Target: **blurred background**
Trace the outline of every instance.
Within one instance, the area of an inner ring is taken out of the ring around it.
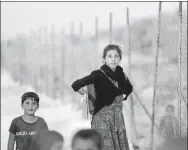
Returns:
[[[135,143],[143,150],[149,149],[153,145],[160,144],[158,131],[161,118],[165,116],[165,105],[172,104],[175,108],[174,116],[178,119],[178,133],[182,136],[187,135],[187,2],[180,3],[175,2],[79,2],[2,2],[1,4],[1,115],[1,149],[5,150],[7,145],[8,135],[8,130],[12,119],[22,114],[20,103],[20,98],[23,93],[27,91],[34,91],[38,93],[41,99],[40,108],[37,112],[37,115],[42,116],[47,122],[50,128],[62,133],[66,140],[66,148],[69,149],[70,141],[73,133],[81,128],[90,127],[90,120],[87,116],[86,99],[73,91],[71,84],[77,79],[89,74],[94,70],[99,68],[102,64],[102,53],[105,46],[110,43],[119,44],[123,50],[123,57],[121,65],[128,76],[134,87],[134,91],[126,102],[124,102],[124,115],[130,144]]]

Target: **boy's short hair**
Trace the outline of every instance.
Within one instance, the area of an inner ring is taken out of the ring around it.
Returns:
[[[38,104],[40,99],[39,96],[34,92],[27,92],[25,93],[21,96],[21,102],[23,105],[23,102],[29,98],[34,98],[34,102],[35,100]]]
[[[51,150],[51,149],[56,142],[61,142],[63,145],[64,141],[64,138],[62,134],[56,131],[52,131],[48,130],[50,131],[43,131],[39,132],[34,136],[29,150]]]
[[[76,140],[79,139],[87,140],[89,139],[93,141],[94,141],[94,142],[99,150],[102,150],[103,145],[103,141],[101,136],[100,135],[96,130],[92,129],[84,129],[80,130],[76,133],[75,134],[73,137],[71,145],[73,147]]]

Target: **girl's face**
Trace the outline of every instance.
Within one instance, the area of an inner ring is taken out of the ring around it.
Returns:
[[[34,99],[30,98],[26,100],[25,100],[22,105],[22,107],[24,110],[24,114],[30,115],[34,115],[36,111],[38,108],[38,104],[35,100],[34,102]]]
[[[81,138],[77,139],[76,140],[72,148],[72,150],[100,150],[96,147],[98,146],[93,142],[94,141],[90,139],[84,140],[86,139],[79,139]]]
[[[120,56],[118,52],[116,51],[118,50],[113,49],[108,51],[107,52],[107,53],[104,59],[105,64],[110,68],[113,70],[115,70],[120,61]]]

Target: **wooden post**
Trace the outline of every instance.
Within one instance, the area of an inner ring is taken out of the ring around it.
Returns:
[[[74,28],[74,22],[71,22],[70,27],[70,36],[71,40],[70,38],[71,42],[70,47],[71,53],[73,53],[73,49],[74,39],[74,31],[75,33]]]
[[[98,30],[98,17],[96,17],[95,20],[95,38],[97,42],[98,40],[98,35],[99,37]]]
[[[94,25],[95,29],[94,36],[94,43],[95,41],[94,47],[96,48],[93,48],[97,51],[98,51],[99,47],[99,36],[98,21],[99,21],[97,16],[96,18],[95,16]],[[97,70],[98,62],[94,61],[92,66],[93,66],[94,71],[96,68]],[[94,59],[96,56],[97,58],[97,52],[95,52],[93,54]]]
[[[35,47],[35,45],[34,47],[35,43],[35,32],[32,30],[31,29],[30,36],[30,47],[33,54]],[[32,82],[30,82],[33,87],[36,88],[35,82],[35,78],[34,74],[35,74],[32,70],[30,76],[31,76],[31,80],[30,81]]]
[[[48,38],[47,27],[44,27],[43,38],[44,36],[44,49],[45,51],[48,43],[48,41],[47,38],[48,40],[47,36]]]
[[[70,48],[71,54],[74,58],[74,42],[75,30],[75,26],[74,22],[71,22],[71,27],[70,25],[71,29],[71,41]],[[71,69],[71,74],[70,72],[71,76],[72,78],[75,74],[75,70],[73,69]],[[71,61],[70,66],[73,67],[74,65],[73,61]],[[69,52],[69,54],[70,54],[70,53]]]
[[[32,50],[36,51],[39,49],[36,49],[37,42],[38,42],[37,32],[35,29],[33,32],[33,39],[32,44],[35,45],[35,48]],[[38,75],[37,77],[36,72],[33,72],[32,76],[33,74],[33,78],[34,82],[33,82],[35,90],[37,91],[38,89],[38,83],[37,85]],[[37,46],[37,48],[38,48],[38,47]]]
[[[160,0],[159,5],[158,15],[157,32],[157,40],[156,38],[157,45],[156,50],[155,61],[155,65],[154,80],[153,98],[152,105],[152,120],[151,135],[151,150],[152,150],[156,149],[154,147],[154,135],[155,131],[154,133],[155,121],[155,112],[156,96],[156,92],[157,82],[158,66],[158,58],[159,54],[160,38],[160,32],[161,16],[161,11],[162,3]]]
[[[42,28],[41,26],[38,30],[38,36],[37,34],[38,38],[37,37],[38,41],[39,45],[43,44],[42,43]]]
[[[43,46],[43,29],[44,28],[40,27],[38,33],[39,31],[38,36],[38,41],[39,45],[38,43],[39,47],[38,51],[42,51],[40,52],[44,51],[42,50]],[[38,80],[38,86],[39,86],[38,90],[41,91],[42,91],[42,84],[41,86],[42,82],[41,83],[42,79],[42,75],[41,70],[43,63],[44,59],[42,59],[40,64],[39,65],[39,73],[38,77],[39,75]]]
[[[109,33],[110,31],[109,38],[109,43],[112,44],[112,18],[113,20],[112,16],[112,12],[110,12],[109,17]]]
[[[40,42],[41,38],[40,40],[41,29],[37,29],[36,31],[35,29],[35,38],[34,45],[37,45],[35,47],[37,48],[34,50],[38,52],[40,49]],[[38,71],[36,72],[34,72],[35,87],[35,90],[38,92],[40,88],[39,87],[39,83],[40,77]]]
[[[83,24],[84,23],[80,22],[80,36],[82,39],[83,35]]]
[[[71,22],[71,32],[70,30],[71,36],[71,40],[73,43],[73,40],[75,32],[74,26],[74,22]]]
[[[22,57],[22,60],[21,58],[22,62],[22,67],[23,71],[22,69],[23,77],[23,83],[26,84],[27,84],[28,81],[27,76],[27,66],[28,68],[27,63],[27,57],[26,44],[25,46],[26,42],[25,44],[26,40],[25,37],[21,35],[20,38],[20,44],[21,48],[20,46],[22,54],[21,53]]]
[[[29,49],[31,53],[33,51],[32,38],[32,31],[30,30],[28,34],[29,45]],[[32,79],[32,73],[30,73],[29,76],[29,83],[32,87],[32,82],[33,84]]]
[[[69,47],[69,51],[68,54],[69,56],[71,52],[71,56],[74,57],[75,53],[74,52],[74,38],[75,30],[75,26],[74,22],[71,22],[70,29],[71,38],[71,42],[69,43],[71,43]],[[73,67],[75,67],[75,65],[73,61],[75,60],[72,61],[68,60],[67,64],[68,62],[71,69],[72,67],[71,71],[70,69],[70,78],[73,78],[75,76],[76,72],[75,68],[74,70]],[[76,98],[76,95],[75,94],[72,96],[72,97],[73,102]]]
[[[51,71],[52,77],[52,87],[51,85],[52,89],[52,96],[55,100],[56,96],[55,82],[54,82],[56,77],[55,70],[55,66],[54,68],[55,64],[55,50],[56,52],[55,45],[55,30],[54,25],[51,25],[51,46],[52,60],[52,71],[51,69],[52,73]]]
[[[182,64],[182,56],[181,58],[182,54],[182,46],[181,48],[182,42],[182,3],[183,2],[179,1],[179,60],[178,58],[179,62],[178,60],[179,68],[179,78],[178,93],[179,94],[178,97],[179,97],[178,102],[178,111],[179,127],[179,134],[181,137],[181,121],[182,123],[181,118],[181,108],[182,110],[181,105],[182,105],[181,102],[182,97],[181,94],[182,96],[181,90],[182,84],[181,86],[182,78],[181,74],[182,72],[181,68]]]
[[[49,71],[48,67],[45,67],[48,65],[44,64],[44,82],[45,80],[44,85],[45,83],[44,88],[45,94],[48,95],[49,94],[48,90],[50,86],[49,85],[49,79],[48,81],[49,76],[49,72],[48,69]],[[48,38],[48,29],[46,26],[44,29],[44,44],[43,49],[44,47],[44,52],[47,51],[48,51],[49,45],[48,41],[49,43]]]
[[[66,58],[65,53],[66,52],[65,48],[66,48],[63,43],[65,42],[63,42],[64,36],[64,31],[62,28],[61,35],[61,42],[62,40],[61,44],[62,42],[61,49],[61,53],[62,51],[61,55],[62,53],[61,62],[61,79],[60,77],[61,82],[60,85],[61,83],[60,88],[61,100],[64,101],[64,87],[65,83],[64,85],[65,81],[65,77],[64,79],[65,75],[65,65],[66,63],[65,58]]]

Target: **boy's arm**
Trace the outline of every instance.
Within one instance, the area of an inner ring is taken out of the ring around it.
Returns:
[[[159,131],[159,132],[161,135],[164,129],[165,121],[165,117],[163,117],[160,122]]]
[[[15,139],[15,135],[14,134],[10,132],[9,135],[8,143],[7,150],[13,150],[14,148]]]
[[[179,125],[178,120],[174,115],[174,125],[175,135],[178,136],[179,134]]]
[[[15,137],[17,128],[16,123],[16,119],[13,119],[10,126],[9,131],[8,145],[7,148],[9,150],[13,150],[14,149]]]
[[[44,126],[44,130],[49,130],[48,127],[47,123],[45,122]]]

